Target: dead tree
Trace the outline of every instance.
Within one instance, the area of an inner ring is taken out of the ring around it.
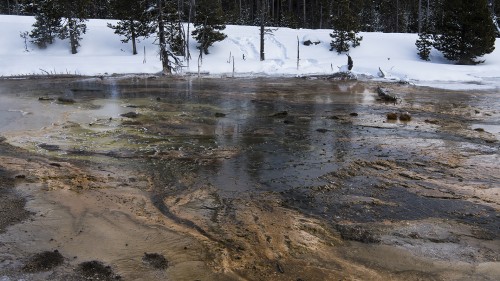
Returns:
[[[348,54],[347,53],[348,61],[348,65],[347,63],[348,67],[348,70],[351,71],[353,67],[353,61],[350,55]]]

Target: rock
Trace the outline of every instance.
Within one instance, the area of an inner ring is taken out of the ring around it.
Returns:
[[[397,120],[398,118],[398,117],[397,113],[393,112],[387,114],[387,119],[390,120]]]
[[[489,231],[478,228],[474,228],[473,230],[472,228],[472,234],[475,238],[483,240],[489,240],[491,241],[495,239],[495,235]],[[497,217],[500,217],[500,214],[498,214]]]
[[[348,115],[355,117],[359,116],[359,114],[354,112],[352,113],[351,113]]]
[[[36,272],[47,271],[52,269],[64,263],[64,258],[56,249],[55,251],[46,251],[38,253],[31,257],[27,263],[23,266],[23,271],[32,273]]]
[[[72,155],[76,155],[85,156],[92,155],[92,152],[86,150],[80,149],[71,149],[67,150],[67,153]]]
[[[46,150],[51,151],[59,151],[60,149],[61,148],[57,145],[53,145],[44,143],[40,144],[37,146],[39,147]]]
[[[55,99],[47,96],[44,97],[39,97],[38,100],[41,101],[52,101]]]
[[[144,255],[142,259],[145,263],[156,269],[166,269],[168,266],[168,262],[164,256],[160,254],[154,253],[144,253]]]
[[[0,136],[0,143],[1,143],[7,140],[6,139],[6,138],[2,136]]]
[[[138,126],[143,125],[143,123],[139,121],[131,120],[125,120],[121,122],[123,123],[122,124],[126,126]]]
[[[380,242],[380,239],[368,230],[356,225],[339,225],[336,227],[340,234],[342,239],[347,240],[356,241],[366,243],[376,243]]]
[[[391,94],[389,90],[384,88],[378,87],[377,90],[378,95],[381,100],[386,101],[392,102],[396,103],[397,102],[399,98],[396,96],[392,94]]]
[[[68,104],[72,104],[76,102],[74,99],[70,98],[62,97],[58,97],[57,100],[59,103]]]
[[[313,43],[309,40],[306,41],[305,42],[304,40],[303,45],[308,46],[312,45]]]
[[[430,124],[434,124],[434,125],[439,123],[439,121],[437,120],[430,120],[426,119],[425,122]]]
[[[271,116],[271,117],[282,118],[286,117],[288,114],[288,112],[286,111],[280,111],[282,112],[278,112],[272,115]]]
[[[115,275],[113,271],[110,266],[105,266],[102,262],[93,260],[95,261],[89,261],[81,263],[77,268],[77,272],[83,277],[82,280],[119,280],[122,278],[118,275]]]
[[[215,117],[221,118],[219,117],[225,117],[226,115],[226,114],[218,112],[216,112],[215,115]]]
[[[322,133],[325,133],[329,130],[322,128],[320,128],[315,131]]]
[[[349,66],[347,65],[345,65],[340,68],[339,67],[339,72],[334,73],[326,79],[331,80],[357,80],[357,76],[348,70]]]
[[[308,34],[303,37],[303,43],[305,46],[309,46],[313,44],[316,45],[317,45],[321,42],[319,38],[313,35],[309,34]]]
[[[480,132],[484,132],[485,130],[482,128],[475,128],[474,131]]]
[[[130,112],[122,114],[120,116],[128,118],[136,118],[140,115],[138,113],[134,112]]]
[[[404,113],[400,113],[399,118],[400,121],[402,121],[406,122],[411,120],[411,115],[407,112],[402,112]]]

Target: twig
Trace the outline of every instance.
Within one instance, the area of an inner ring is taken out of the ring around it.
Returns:
[[[234,78],[235,74],[235,63],[234,56],[232,57],[233,67],[232,78]]]
[[[299,69],[300,53],[300,45],[299,38],[297,35],[297,70]]]

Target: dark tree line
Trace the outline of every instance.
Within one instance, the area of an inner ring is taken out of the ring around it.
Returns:
[[[212,0],[223,8],[226,24],[260,25],[263,7],[265,12],[267,26],[278,26],[296,28],[331,28],[335,16],[339,11],[339,0]],[[350,9],[355,13],[361,31],[397,32],[404,33],[415,33],[421,31],[423,20],[429,16],[442,13],[441,9],[444,0],[349,0]],[[0,0],[0,13],[5,14],[34,15],[37,3],[43,0]],[[85,7],[88,18],[98,18],[109,19],[115,17],[113,4],[113,0],[88,0]],[[180,11],[183,21],[187,21],[190,14],[190,7],[197,6],[198,0],[173,0]],[[500,0],[488,0],[492,18],[500,13]],[[496,17],[496,22],[500,24],[500,18]],[[196,13],[194,8],[191,13]],[[139,0],[134,2],[144,2]]]
[[[298,28],[330,28],[333,18],[338,12],[339,0],[213,0],[222,6],[224,11],[226,24],[260,25],[263,6],[266,11],[266,23],[270,26],[280,26]],[[349,0],[350,6],[356,13],[362,31],[401,32],[421,32],[422,19],[431,14],[439,13],[439,9],[444,0]],[[34,15],[37,4],[40,0],[0,0],[0,13],[7,14]],[[114,18],[112,0],[88,0],[85,8],[89,18]],[[197,0],[174,0],[182,14],[182,20],[186,21],[189,14],[190,6],[196,4]],[[498,23],[500,19],[495,16],[500,14],[500,0],[488,0],[492,15]],[[134,2],[143,2],[139,0]]]

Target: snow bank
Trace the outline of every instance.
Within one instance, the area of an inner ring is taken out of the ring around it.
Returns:
[[[87,34],[83,35],[78,55],[70,55],[69,42],[60,40],[42,51],[29,43],[27,52],[19,32],[31,31],[34,17],[0,15],[0,76],[35,74],[41,74],[45,72],[60,73],[74,73],[88,75],[139,73],[158,73],[161,69],[157,47],[154,43],[154,37],[140,41],[137,45],[139,54],[134,57],[131,53],[131,44],[122,44],[119,36],[105,25],[112,20],[89,20]],[[347,55],[329,51],[330,30],[316,30],[280,28],[265,38],[265,61],[260,61],[259,50],[259,28],[247,26],[227,26],[225,32],[228,36],[225,40],[214,44],[209,55],[204,56],[200,71],[219,76],[231,76],[233,69],[233,56],[236,76],[288,76],[318,74],[330,74],[347,63]],[[422,61],[417,57],[415,43],[417,34],[362,33],[363,39],[360,46],[351,50],[350,54],[354,61],[353,73],[366,75],[378,78],[379,67],[386,73],[388,79],[405,79],[418,84],[447,85],[451,82],[461,84],[465,87],[492,87],[497,88],[500,80],[500,48],[484,57],[485,63],[474,66],[459,66],[447,61],[436,51],[431,54],[431,62]],[[198,53],[195,40],[190,39],[190,50],[193,58],[188,67],[183,67],[183,72],[198,72]],[[313,38],[322,42],[317,45],[303,46],[303,38]],[[299,66],[297,70],[297,39],[299,39],[300,57]]]

